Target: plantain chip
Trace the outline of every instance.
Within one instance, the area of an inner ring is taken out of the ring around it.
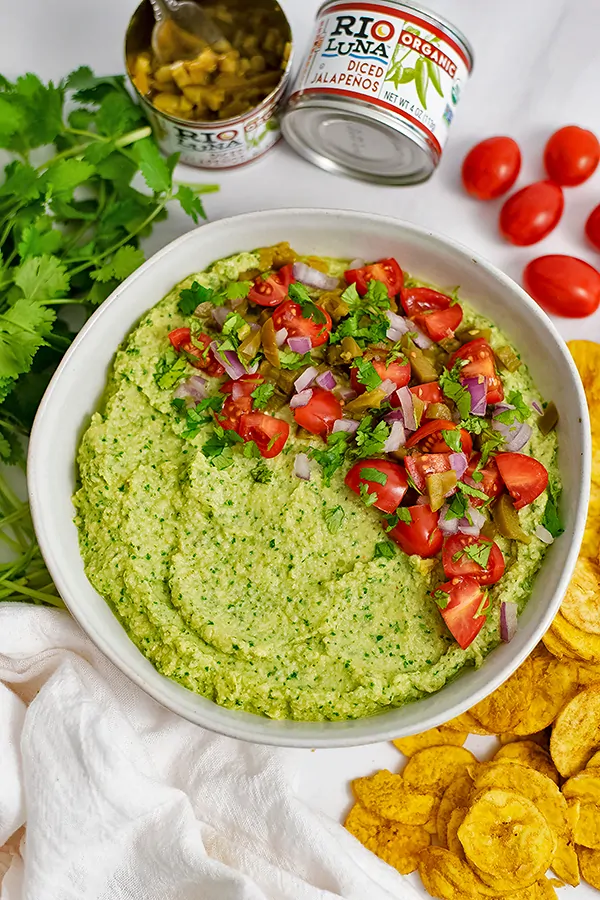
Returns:
[[[449,785],[461,774],[466,771],[466,767],[475,765],[477,761],[474,755],[468,750],[462,747],[448,745],[444,747],[430,747],[417,752],[409,760],[402,773],[406,785],[416,790],[434,795],[440,799]]]
[[[473,790],[473,779],[467,770],[455,778],[446,789],[441,799],[437,812],[437,837],[442,847],[447,847],[447,832],[448,826],[453,810],[461,807],[468,808]]]
[[[499,743],[503,746],[510,743],[519,742],[526,740],[534,743],[547,750],[549,746],[549,733],[547,728],[545,730],[531,734],[523,735],[512,733],[506,733],[497,735]]]
[[[539,880],[549,867],[556,848],[556,837],[545,818],[532,802],[520,794],[496,788],[492,788],[477,795],[458,831],[458,836],[469,862],[476,867],[481,878],[493,888],[502,880],[506,883],[510,880],[509,890],[527,887]],[[500,769],[525,768],[500,765]]]
[[[586,766],[586,770],[594,768],[600,768],[600,751],[597,751],[589,760]]]
[[[465,742],[468,735],[466,731],[458,731],[445,726],[441,726],[416,735],[394,740],[393,743],[405,756],[410,757],[420,750],[434,746],[451,745],[462,746]]]
[[[390,822],[364,808],[358,803],[353,806],[345,822],[346,829],[351,833],[368,849],[404,875],[414,872],[418,865],[419,855],[430,843],[430,835],[421,828]]]
[[[590,501],[581,551],[581,555],[591,558],[597,558],[600,529],[600,369],[600,345],[594,342],[577,340],[568,342],[568,346],[580,374],[588,402],[591,423],[593,451],[592,458],[592,477]]]
[[[503,684],[487,697],[470,709],[471,713],[483,727],[494,733],[514,732],[521,715],[521,710],[526,710],[531,702],[535,687],[534,683],[533,662],[529,656],[523,663]]]
[[[446,723],[443,728],[480,735],[490,735],[494,733],[483,727],[472,714],[469,710]]]
[[[367,810],[392,821],[408,825],[423,825],[432,818],[434,808],[438,803],[435,795],[406,784],[403,776],[391,773],[387,770],[382,770],[373,775],[355,779],[352,783],[352,788],[356,798]]]
[[[446,841],[447,848],[458,857],[463,859],[465,858],[463,848],[458,837],[458,830],[466,816],[468,809],[463,807],[457,807],[452,810],[449,821],[447,826]]]
[[[430,895],[445,900],[480,900],[481,896],[494,896],[495,892],[484,885],[476,876],[468,864],[449,851],[439,847],[429,847],[420,854],[418,870],[425,889]]]
[[[579,684],[580,688],[591,686],[596,684],[600,684],[600,665],[596,665],[582,662],[578,662],[579,676]]]
[[[577,845],[577,849],[576,847],[582,876],[584,880],[593,887],[600,891],[600,850],[592,849]]]
[[[588,802],[600,805],[600,773],[595,767],[587,768],[565,781],[562,787],[562,794],[569,800],[578,799],[583,802]]]
[[[600,635],[587,632],[571,624],[559,611],[553,621],[551,629],[571,654],[584,661],[596,664],[600,663]]]
[[[567,778],[582,770],[588,761],[600,746],[600,686],[591,686],[582,691],[567,704],[559,714],[554,725],[550,742],[550,752],[554,763],[560,774]]]
[[[520,764],[534,769],[552,780],[557,785],[559,781],[559,776],[548,752],[536,743],[529,740],[522,740],[505,744],[498,750],[493,759],[497,761]]]
[[[570,659],[557,659],[542,644],[537,647],[531,657],[535,690],[529,704],[521,707],[521,719],[514,726],[513,731],[519,735],[530,735],[542,731],[552,723],[563,706],[577,693],[579,682],[579,672],[578,665]]]
[[[553,655],[559,659],[570,659],[580,661],[576,655],[564,642],[559,636],[552,624],[543,637],[542,640],[547,650]]]
[[[600,809],[596,804],[589,802],[581,802],[579,812],[578,820],[574,832],[574,839],[576,843],[591,849],[600,849]]]
[[[600,567],[596,561],[582,557],[579,557],[574,573],[560,608],[561,613],[570,624],[586,632],[600,635]]]

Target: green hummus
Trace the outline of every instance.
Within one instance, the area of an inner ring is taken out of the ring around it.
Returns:
[[[520,513],[521,525],[533,537],[528,545],[495,537],[506,559],[506,574],[490,591],[491,609],[485,626],[467,650],[461,650],[446,628],[430,592],[440,580],[441,562],[407,556],[398,549],[392,559],[376,556],[375,546],[383,539],[380,515],[344,486],[345,467],[336,472],[329,487],[323,483],[320,467],[313,463],[310,482],[293,477],[294,456],[308,444],[291,436],[282,454],[265,462],[273,476],[267,484],[252,477],[258,462],[239,453],[229,468],[217,470],[200,450],[213,429],[206,424],[192,440],[183,438],[183,421],[172,413],[172,391],[159,389],[154,376],[172,330],[185,323],[178,309],[179,290],[195,280],[217,289],[258,265],[258,254],[243,253],[181,283],[143,318],[117,353],[100,411],[94,414],[81,443],[78,458],[80,486],[74,498],[83,559],[90,582],[111,605],[134,642],[161,673],[224,706],[281,719],[338,720],[367,716],[438,690],[466,666],[478,666],[499,640],[499,601],[514,600],[522,610],[547,547],[533,534],[547,502],[544,494]],[[526,451],[547,466],[551,483],[558,484],[555,433],[543,437],[536,428]],[[542,401],[524,364],[514,373],[503,372],[504,387],[521,391],[525,402]],[[462,301],[467,321],[477,327],[491,327]],[[493,347],[508,344],[507,338],[491,325]],[[336,275],[344,264],[330,265]]]

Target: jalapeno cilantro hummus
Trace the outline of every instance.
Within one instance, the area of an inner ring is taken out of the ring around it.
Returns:
[[[80,486],[75,496],[82,554],[90,582],[109,602],[133,640],[160,672],[222,705],[277,718],[311,720],[356,718],[406,703],[438,690],[467,666],[479,666],[493,646],[512,637],[549,543],[561,532],[556,503],[560,491],[554,405],[542,399],[508,337],[474,311],[457,290],[446,291],[414,281],[393,258],[373,263],[299,257],[285,244],[223,259],[178,285],[143,318],[117,353],[102,404],[84,435],[78,456]]]

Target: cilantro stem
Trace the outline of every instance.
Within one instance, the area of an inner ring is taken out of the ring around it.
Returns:
[[[24,596],[47,603],[55,607],[64,609],[65,605],[60,597],[55,594],[43,591],[34,590],[23,585],[15,581],[10,583],[11,587],[10,593],[3,596],[0,591],[0,599],[5,600],[19,600],[19,597],[10,597],[12,593]]]

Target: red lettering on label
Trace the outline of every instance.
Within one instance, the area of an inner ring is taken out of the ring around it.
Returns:
[[[415,50],[432,61],[441,69],[446,72],[453,78],[456,76],[456,64],[436,46],[426,41],[410,32],[403,30],[400,37],[400,42],[405,46]]]

